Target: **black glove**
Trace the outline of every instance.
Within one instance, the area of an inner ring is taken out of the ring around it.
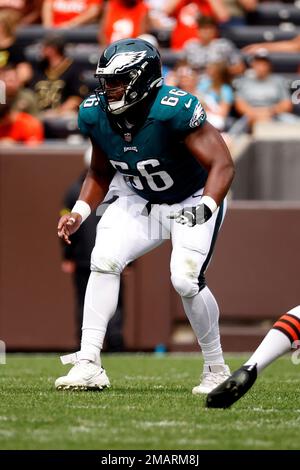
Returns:
[[[169,214],[168,218],[173,219],[178,223],[185,224],[191,227],[195,226],[197,224],[202,224],[209,220],[212,215],[212,211],[207,205],[202,203],[197,206],[185,207],[177,212]]]

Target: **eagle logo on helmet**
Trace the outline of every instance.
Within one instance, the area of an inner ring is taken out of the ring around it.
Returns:
[[[146,49],[141,51],[131,51],[119,53],[115,54],[108,62],[105,68],[97,68],[96,74],[113,74],[122,72],[128,68],[142,61],[147,53]]]

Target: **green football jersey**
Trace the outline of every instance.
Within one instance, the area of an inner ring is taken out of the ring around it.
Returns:
[[[124,175],[125,180],[136,193],[152,203],[165,203],[170,204],[182,201],[203,187],[207,178],[207,172],[196,160],[183,143],[185,137],[196,128],[203,125],[206,119],[205,111],[196,97],[175,87],[163,85],[159,90],[144,123],[132,137],[131,141],[129,141],[130,130],[123,136],[113,129],[104,109],[100,106],[96,96],[92,95],[83,101],[80,107],[78,121],[80,131],[91,138],[95,144],[99,146],[107,156],[114,168]]]

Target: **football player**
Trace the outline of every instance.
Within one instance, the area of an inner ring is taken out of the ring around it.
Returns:
[[[227,408],[241,398],[252,386],[255,382],[258,374],[265,368],[281,356],[292,349],[300,347],[300,306],[297,306],[280,317],[275,323],[251,357],[242,367],[233,373],[230,377],[208,394],[206,402],[206,406],[210,408]]]
[[[159,53],[150,43],[140,39],[128,39],[115,42],[106,48],[101,56],[96,71],[100,86],[79,107],[79,127],[82,133],[90,138],[93,148],[91,167],[83,184],[79,198],[71,212],[60,219],[58,226],[58,236],[70,243],[70,237],[99,204],[102,217],[97,228],[97,236],[91,259],[91,273],[86,292],[82,333],[81,350],[62,359],[63,363],[73,363],[68,375],[56,379],[56,389],[80,388],[84,389],[109,387],[109,379],[101,365],[100,354],[108,322],[115,312],[118,296],[121,272],[131,262],[159,245],[167,238],[172,238],[171,279],[174,287],[181,297],[185,311],[201,347],[204,358],[204,369],[201,383],[193,389],[193,394],[208,393],[230,375],[229,368],[224,362],[220,341],[218,321],[219,313],[217,302],[205,283],[205,274],[226,209],[225,197],[233,178],[234,168],[230,154],[219,132],[207,122],[205,112],[197,98],[182,90],[164,85],[161,72],[161,61]]]

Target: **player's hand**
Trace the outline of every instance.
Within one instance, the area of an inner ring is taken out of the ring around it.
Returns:
[[[59,221],[57,229],[58,231],[58,237],[64,240],[67,244],[71,244],[71,242],[69,238],[72,234],[76,232],[80,226],[82,219],[81,215],[77,213],[70,213],[62,216]]]
[[[169,214],[168,218],[173,219],[178,223],[189,225],[187,226],[192,227],[198,224],[202,224],[209,220],[212,215],[212,211],[210,209],[207,205],[202,203],[196,206],[186,207],[177,212]]]

